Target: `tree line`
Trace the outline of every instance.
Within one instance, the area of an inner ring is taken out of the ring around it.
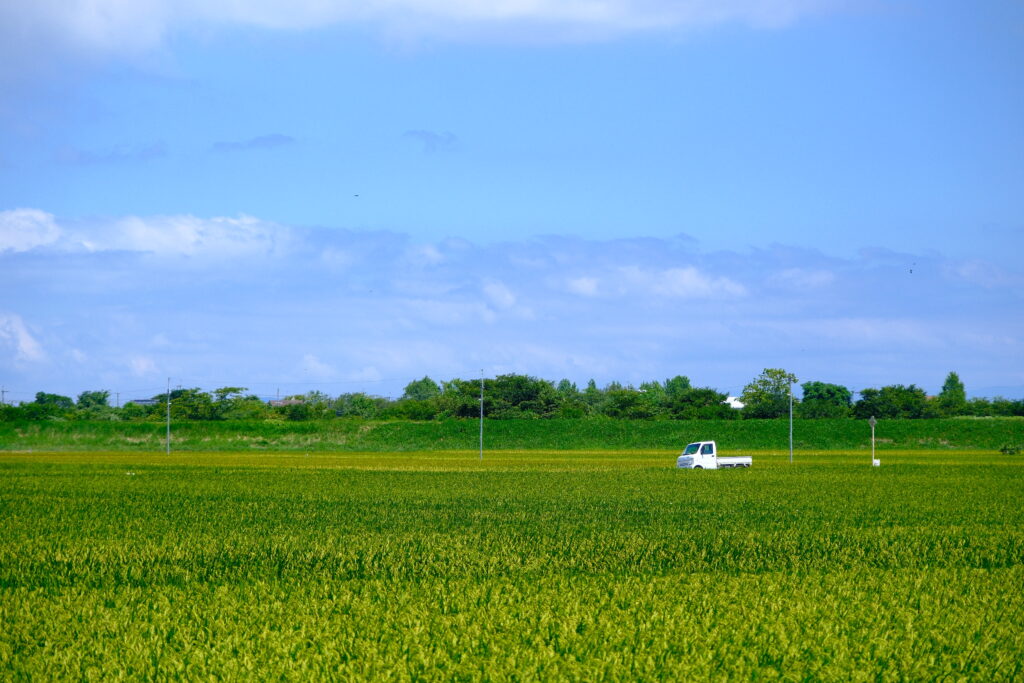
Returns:
[[[75,399],[39,391],[32,402],[0,406],[0,420],[85,419],[112,420],[164,420],[169,399],[172,420],[306,420],[345,417],[382,420],[428,420],[479,417],[481,380],[454,379],[439,383],[427,376],[409,383],[398,400],[357,392],[333,396],[317,391],[289,396],[283,401],[266,402],[242,387],[222,387],[209,392],[196,388],[180,388],[153,397],[144,404],[130,402],[120,407],[110,406],[108,391],[84,391]],[[582,389],[566,378],[557,383],[522,374],[507,374],[483,380],[483,413],[488,419],[602,418],[634,420],[649,419],[774,419],[789,415],[791,390],[798,380],[784,369],[768,368],[744,387],[738,408],[726,403],[727,395],[711,387],[694,387],[685,375],[633,386],[613,382],[600,389],[592,379]],[[791,399],[795,419],[843,418],[914,419],[962,416],[1024,416],[1024,400],[967,398],[964,385],[955,372],[950,372],[938,396],[928,396],[924,390],[912,384],[861,389],[858,400],[846,386],[817,381],[802,382],[802,397]]]

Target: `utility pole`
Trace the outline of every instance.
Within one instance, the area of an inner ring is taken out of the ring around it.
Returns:
[[[0,387],[0,405],[6,405],[5,394],[6,392],[5,387]]]
[[[789,460],[791,465],[793,461],[793,403],[792,384],[792,380],[790,380],[789,385]]]
[[[167,381],[166,406],[166,454],[170,456],[171,442],[171,436],[170,425],[171,411],[170,388],[170,377]]]
[[[119,400],[120,392],[115,392],[116,400],[116,408],[119,408]]]
[[[480,452],[479,457],[481,461],[483,458],[483,427],[484,405],[484,378],[483,369],[481,369],[480,384],[480,397],[479,401],[480,405],[479,416],[479,446]]]

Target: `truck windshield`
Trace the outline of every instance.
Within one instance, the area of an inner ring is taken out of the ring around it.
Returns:
[[[686,446],[683,452],[683,455],[692,455],[697,454],[699,449],[700,445],[699,443],[693,443]]]

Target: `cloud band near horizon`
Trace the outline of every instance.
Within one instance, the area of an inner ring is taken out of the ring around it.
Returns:
[[[906,254],[867,248],[856,258],[837,258],[817,250],[771,245],[745,251],[706,251],[691,237],[599,240],[549,236],[482,245],[457,238],[425,243],[403,233],[284,226],[253,217],[127,216],[105,220],[63,220],[37,208],[0,211],[0,284],[9,294],[0,305],[0,370],[8,387],[64,392],[147,383],[169,375],[201,387],[281,382],[348,383],[382,395],[397,395],[405,383],[426,374],[438,378],[519,372],[551,379],[639,382],[684,374],[700,384],[735,393],[764,367],[785,367],[805,380],[835,381],[855,389],[901,382],[937,389],[948,370],[958,371],[974,394],[992,387],[1024,387],[1024,323],[999,311],[1020,310],[1023,274],[929,252]]]

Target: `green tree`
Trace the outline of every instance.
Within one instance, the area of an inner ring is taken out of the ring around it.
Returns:
[[[937,416],[935,408],[928,400],[924,390],[912,384],[908,386],[900,385],[885,386],[880,389],[869,388],[861,391],[861,397],[853,406],[854,416],[860,419],[866,419],[873,416],[879,419],[917,419]]]
[[[584,403],[593,410],[597,408],[603,399],[603,392],[598,388],[594,379],[590,379],[586,387],[582,392],[581,397]]]
[[[76,404],[78,408],[82,408],[86,409],[95,407],[99,408],[108,407],[108,403],[110,391],[84,391],[79,394]]]
[[[745,386],[741,398],[744,405],[743,411],[744,417],[755,418],[777,418],[789,414],[791,384],[797,382],[796,376],[782,369],[772,368],[767,368],[750,383]]]
[[[579,396],[579,391],[576,384],[567,379],[561,379],[556,386],[556,391],[563,399],[570,398],[575,398]]]
[[[335,403],[338,415],[344,417],[360,417],[366,419],[375,419],[387,407],[388,401],[384,397],[371,396],[362,392],[341,394]],[[319,404],[309,404],[314,413],[316,413],[315,407]],[[313,414],[312,417],[319,417],[324,416],[319,414]]]
[[[1011,400],[1001,397],[997,397],[991,400],[991,415],[1007,417],[1012,416],[1024,416],[1024,399]]]
[[[407,400],[424,401],[438,397],[441,393],[441,389],[437,383],[428,376],[424,376],[422,379],[413,381],[406,385],[401,400]]]
[[[243,387],[221,387],[213,391],[213,397],[215,402],[219,403],[223,403],[239,397],[249,388]]]
[[[66,396],[41,392],[37,392],[35,396],[35,403],[42,406],[46,406],[60,410],[69,410],[73,408],[74,404],[71,398]]]
[[[208,420],[217,419],[218,415],[210,395],[199,388],[180,388],[170,391],[171,413],[172,419]],[[157,394],[154,398],[165,403],[168,394]]]
[[[380,417],[390,419],[424,421],[431,420],[437,417],[439,408],[436,400],[421,400],[403,399],[388,405],[386,410],[381,413]]]
[[[601,413],[611,418],[630,419],[648,419],[654,417],[657,413],[657,405],[646,399],[644,393],[630,387],[631,388],[614,388],[606,389],[604,393],[604,399],[600,405]]]
[[[480,408],[479,401],[480,387],[479,380],[464,380],[456,378],[449,381],[443,382],[441,386],[441,395],[434,399],[438,407],[437,417],[475,417],[479,415]],[[484,410],[486,415],[490,415],[488,402],[485,401]]]
[[[944,415],[950,416],[963,415],[968,413],[968,406],[964,384],[960,379],[956,372],[950,372],[947,376],[937,399],[938,407],[939,411]]]
[[[852,392],[847,388],[840,385],[814,381],[802,383],[803,397],[798,407],[798,415],[803,418],[832,418],[849,417],[852,403]]]
[[[664,391],[666,398],[670,400],[675,397],[681,395],[692,388],[690,379],[686,376],[678,375],[665,381],[664,386]]]
[[[551,417],[557,412],[559,397],[553,385],[547,381],[526,375],[514,374],[499,375],[491,382],[485,383],[485,408],[489,409],[488,415],[497,418],[536,417]]]
[[[725,403],[727,395],[709,387],[702,388],[691,388],[673,395],[668,401],[668,411],[673,419],[733,419],[737,418],[737,412]]]

